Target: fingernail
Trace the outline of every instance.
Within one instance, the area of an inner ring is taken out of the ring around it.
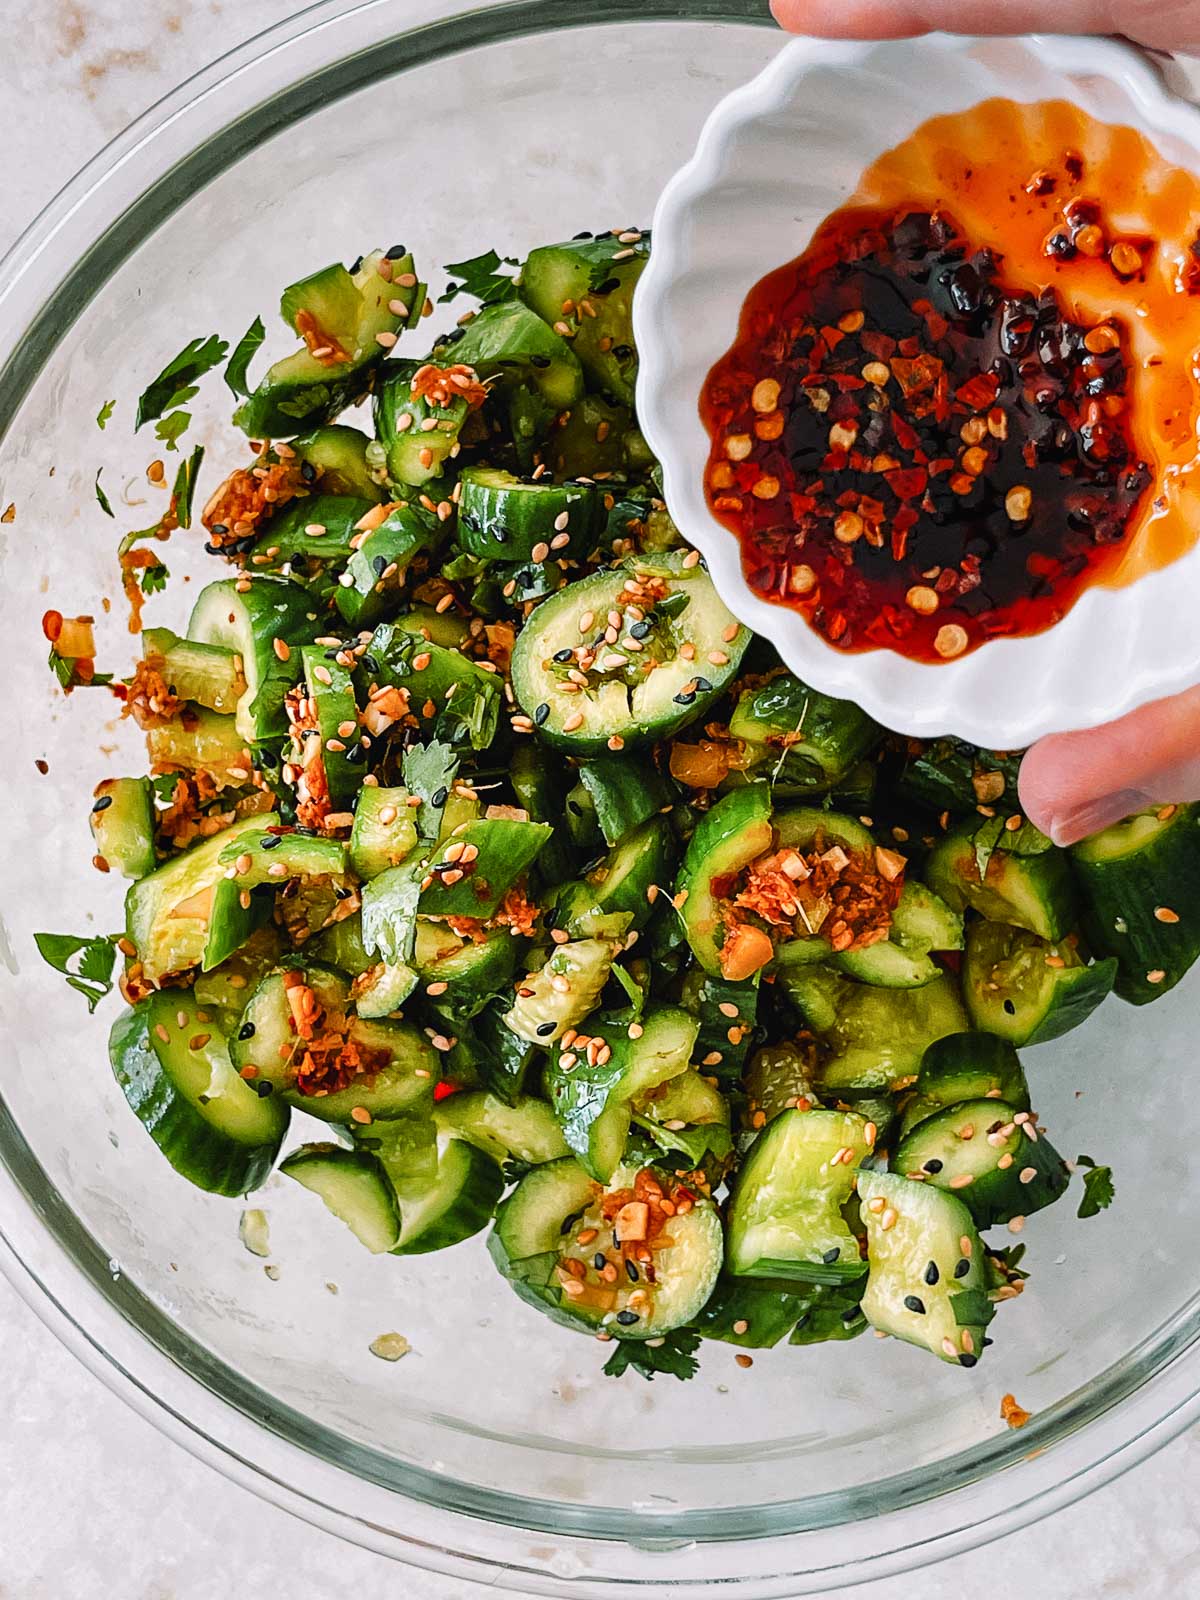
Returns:
[[[1046,831],[1055,844],[1061,846],[1069,845],[1110,826],[1149,804],[1151,797],[1142,790],[1124,789],[1093,800],[1084,805],[1052,818]]]

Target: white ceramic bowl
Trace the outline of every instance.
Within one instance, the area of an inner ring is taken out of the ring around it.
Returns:
[[[1145,133],[1167,162],[1200,170],[1200,111],[1167,91],[1152,67],[1136,51],[1107,40],[1056,37],[984,38],[936,36],[868,44],[794,39],[755,80],[727,96],[710,115],[693,157],[665,187],[656,209],[652,260],[641,282],[633,313],[641,364],[637,405],[642,426],[663,467],[667,503],[684,533],[702,552],[725,600],[742,621],[771,639],[794,672],[824,691],[855,700],[889,728],[915,735],[954,733],[990,748],[1018,748],[1049,732],[1098,723],[1200,680],[1200,632],[1195,619],[1200,590],[1200,545],[1164,568],[1123,587],[1089,588],[1059,624],[1033,636],[990,641],[957,661],[926,665],[884,649],[844,654],[830,645],[793,610],[763,601],[744,581],[737,541],[708,510],[703,483],[710,442],[697,407],[706,375],[733,342],[745,294],[764,274],[799,255],[819,223],[853,194],[864,168],[930,118],[1000,96],[1025,103],[1066,98],[1103,123],[1129,125]]]

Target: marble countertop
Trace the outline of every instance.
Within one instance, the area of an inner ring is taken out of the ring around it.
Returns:
[[[351,1592],[360,1600],[482,1600],[484,1587],[404,1569],[309,1528],[220,1478],[130,1412],[67,1354],[6,1285],[0,1284],[0,1413],[6,1420],[0,1454],[0,1598],[7,1600],[223,1600],[232,1592],[261,1596],[286,1579],[289,1600],[321,1600]],[[0,251],[7,246],[46,199],[110,136],[198,65],[297,9],[291,0],[44,0],[36,7],[0,0],[0,55],[5,107],[5,162],[0,178]],[[862,1600],[949,1600],[971,1590],[1007,1596],[1048,1589],[1060,1600],[1169,1600],[1192,1593],[1200,1552],[1200,1530],[1193,1504],[1200,1481],[1200,1433],[1192,1431],[1125,1478],[1071,1509],[1008,1540],[920,1574],[861,1587]]]

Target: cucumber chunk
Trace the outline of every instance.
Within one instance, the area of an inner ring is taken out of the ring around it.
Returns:
[[[780,1278],[812,1283],[843,1284],[859,1277],[867,1270],[841,1211],[854,1190],[856,1169],[870,1152],[864,1119],[850,1112],[790,1109],[779,1113],[755,1142],[740,1171],[729,1210],[728,1229],[729,1271],[736,1276]]]
[[[375,1255],[395,1249],[400,1237],[400,1220],[394,1195],[382,1168],[374,1156],[362,1150],[350,1150],[326,1142],[301,1146],[281,1164],[279,1171],[319,1196],[331,1214],[347,1225],[362,1244]]]
[[[527,974],[512,1005],[504,1016],[504,1024],[514,1034],[532,1044],[548,1049],[569,1029],[579,1026],[596,1005],[609,975],[618,946],[612,939],[587,938],[556,945],[541,968]],[[555,979],[566,980],[556,985]]]
[[[613,915],[625,917],[624,931],[643,928],[652,916],[659,886],[672,882],[676,847],[674,835],[666,818],[655,815],[637,828],[607,853],[603,860],[582,879],[563,885],[554,895],[554,924],[574,936],[587,937],[604,931]]]
[[[231,1045],[235,1067],[271,1085],[288,1102],[327,1122],[351,1122],[356,1109],[375,1119],[401,1117],[429,1103],[439,1067],[435,1052],[415,1028],[403,1022],[364,1019],[350,1009],[350,988],[343,974],[312,961],[270,973],[250,995]]]
[[[156,992],[117,1019],[111,1030],[109,1052],[114,1074],[132,1110],[175,1170],[198,1187],[214,1193],[236,1197],[257,1188],[268,1176],[288,1126],[289,1109],[275,1097],[263,1097],[234,1071],[226,1038],[206,1012],[202,1022],[194,996],[187,989]]]
[[[944,1035],[964,1031],[969,1025],[954,979],[946,973],[918,989],[888,989],[855,983],[819,966],[780,968],[780,980],[829,1052],[820,1069],[819,1082],[823,1093],[850,1099],[905,1087],[914,1080],[926,1048]]]
[[[671,809],[678,796],[673,784],[643,757],[609,754],[582,763],[579,769],[580,780],[592,800],[597,822],[609,848],[617,845],[636,828]]]
[[[452,1019],[455,1026],[476,1016],[495,995],[510,990],[522,943],[502,927],[478,941],[465,939],[448,926],[421,918],[417,924],[413,960],[428,995],[431,988],[435,991],[434,1002],[439,1011]]]
[[[285,736],[288,726],[284,705],[286,693],[299,679],[301,669],[300,646],[311,641],[322,630],[310,595],[300,585],[269,577],[250,578],[248,588],[238,589],[239,580],[223,580],[207,585],[196,600],[188,625],[189,638],[231,649],[240,658],[247,687],[236,705],[237,732],[243,740],[265,740]],[[275,642],[282,639],[289,648],[287,659],[281,659]]]
[[[499,675],[489,673],[455,649],[428,640],[399,621],[381,623],[375,629],[360,660],[358,672],[360,692],[367,697],[373,685],[397,687],[407,694],[407,711],[418,719],[423,733],[457,744],[465,737],[473,749],[487,749],[495,735],[503,693]]]
[[[494,1262],[521,1298],[561,1324],[593,1333],[598,1327],[622,1339],[653,1339],[692,1321],[708,1301],[722,1266],[723,1240],[719,1215],[710,1200],[654,1169],[619,1168],[607,1190],[593,1181],[581,1165],[570,1158],[534,1168],[500,1207],[488,1246]],[[666,1217],[657,1203],[669,1195],[675,1210]]]
[[[1055,943],[1009,925],[978,920],[967,929],[963,979],[964,997],[973,1025],[1019,1046],[1048,1042],[1080,1026],[1112,990],[1118,973],[1118,957],[1112,956],[1088,965],[1071,935]]]
[[[467,326],[453,348],[454,359],[474,368],[480,379],[495,379],[521,468],[532,469],[536,452],[557,415],[572,405],[583,393],[583,376],[578,358],[568,343],[518,300],[485,306]]]
[[[882,730],[867,714],[851,702],[828,697],[786,672],[742,693],[729,722],[730,737],[746,741],[756,768],[768,762],[775,771],[773,781],[810,787],[838,784],[879,739]]]
[[[543,547],[536,559],[544,560],[549,547],[561,558],[578,557],[593,549],[604,520],[603,504],[597,489],[587,485],[555,483],[547,479],[525,481],[505,471],[490,467],[468,467],[462,471],[456,534],[462,549],[486,559],[523,562],[534,558],[534,552]]]
[[[148,667],[160,674],[172,693],[185,700],[197,703],[222,714],[233,715],[246,686],[239,657],[232,650],[179,637],[169,628],[144,629],[142,636],[143,659]]]
[[[683,556],[668,554],[637,559],[572,583],[539,605],[518,636],[512,659],[513,688],[523,711],[535,720],[540,738],[570,754],[598,755],[615,736],[628,747],[668,737],[705,710],[733,678],[750,635],[723,606],[707,574],[699,566],[683,567]],[[612,645],[604,641],[610,612],[619,616],[618,640]],[[568,679],[568,671],[580,672],[587,680],[583,687]]]
[[[89,820],[97,855],[126,878],[138,879],[154,871],[157,861],[154,845],[154,824],[155,816],[150,783],[147,778],[123,777],[103,780],[95,787]]]
[[[572,331],[572,347],[593,385],[628,405],[633,405],[637,371],[637,354],[632,337],[632,296],[649,255],[645,238],[623,245],[612,233],[604,238],[588,238],[533,249],[521,268],[521,297],[549,326],[565,325]]]
[[[1200,955],[1200,805],[1150,807],[1079,843],[1071,849],[1071,862],[1084,899],[1083,929],[1090,946],[1099,957],[1115,957],[1118,965],[1113,991],[1131,1004],[1150,1003],[1178,983]]]
[[[222,852],[232,845],[235,857],[279,818],[275,814],[247,817],[168,860],[131,886],[126,897],[126,935],[135,947],[146,980],[154,984],[199,965],[207,971],[233,952],[251,933],[269,908],[269,902],[254,900],[236,878],[227,878]],[[242,906],[242,894],[252,903]]]
[[[347,809],[359,792],[365,755],[360,742],[359,716],[352,675],[344,665],[329,657],[337,652],[314,645],[304,647],[301,653],[310,709],[320,742],[320,755],[332,807],[335,811]]]
[[[680,890],[686,893],[682,914],[689,944],[700,966],[712,976],[724,976],[731,953],[725,951],[725,932],[719,909],[717,889],[773,846],[770,791],[764,783],[731,792],[702,816],[689,844],[680,878]]]
[[[411,254],[392,260],[375,250],[352,273],[337,262],[287,287],[281,299],[281,315],[306,342],[302,348],[272,365],[251,395],[236,410],[233,422],[253,438],[287,438],[330,420],[367,390],[372,370],[383,358],[386,349],[379,336],[392,344],[407,322],[418,320],[425,295],[424,286],[416,281]]]
[[[172,721],[152,726],[146,730],[146,744],[151,766],[157,773],[172,772],[206,776],[218,788],[241,787],[248,779],[253,763],[247,741],[238,730],[235,717],[219,714],[200,706],[187,705]]]
[[[420,555],[434,549],[442,540],[444,530],[438,520],[408,506],[392,506],[385,520],[376,523],[350,557],[336,589],[336,605],[344,620],[354,629],[373,627],[402,604],[411,566]]]
[[[498,818],[470,821],[441,844],[429,861],[427,874],[433,881],[421,890],[419,905],[422,916],[489,918],[496,913],[509,890],[528,872],[553,831],[549,825]]]
[[[546,1071],[546,1085],[566,1142],[592,1176],[607,1183],[622,1161],[634,1110],[639,1101],[668,1080],[687,1071],[697,1031],[696,1019],[677,1007],[659,1007],[645,1013],[638,1038],[629,1038],[627,1021],[601,1016],[589,1025],[589,1039],[601,1041],[596,1053],[573,1040],[570,1049],[558,1049]]]
[[[417,845],[416,808],[409,805],[409,794],[405,788],[377,786],[361,788],[355,810],[349,848],[350,863],[359,878],[369,880],[404,861]]]
[[[985,1330],[993,1312],[987,1289],[983,1250],[972,1216],[962,1201],[949,1192],[893,1174],[863,1170],[858,1177],[858,1192],[867,1235],[869,1274],[861,1305],[868,1322],[880,1331],[925,1348],[944,1361],[973,1368],[982,1352]]]
[[[1076,922],[1077,900],[1066,854],[1027,824],[1014,834],[1001,833],[997,843],[980,844],[980,824],[970,819],[956,827],[933,847],[924,872],[931,888],[956,910],[974,909],[987,919],[1014,924],[1049,940],[1062,939]]]
[[[478,1233],[490,1223],[505,1186],[499,1166],[492,1156],[474,1143],[452,1137],[439,1143],[436,1173],[428,1187],[406,1189],[400,1197],[401,1231],[393,1252],[398,1255],[422,1254],[451,1247]]]
[[[387,362],[374,391],[373,412],[377,437],[386,454],[388,475],[395,483],[420,488],[438,476],[456,448],[462,428],[471,410],[465,397],[460,394],[446,406],[440,406],[430,397],[412,392],[417,372],[436,364],[408,360]]]
[[[1030,1214],[1051,1204],[1065,1192],[1070,1177],[1062,1158],[1036,1126],[1032,1114],[995,1098],[965,1100],[933,1113],[907,1133],[896,1148],[891,1163],[893,1170],[938,1188],[954,1191],[982,1229]]]
[[[906,1134],[917,1123],[941,1109],[969,1100],[986,1099],[1005,1102],[1018,1111],[1030,1111],[1030,1097],[1025,1075],[1013,1044],[989,1034],[971,1031],[949,1034],[931,1044],[923,1055],[917,1077],[916,1092],[904,1111],[903,1130]]]
[[[305,578],[306,585],[329,564],[342,565],[351,558],[354,548],[352,543],[362,518],[375,509],[378,497],[358,494],[338,495],[331,492],[294,500],[272,518],[249,552],[250,569],[260,574],[266,572]]]
[[[360,430],[344,424],[330,424],[292,441],[291,450],[302,462],[302,476],[309,477],[304,463],[311,467],[321,495],[358,497],[376,504],[385,497],[383,488],[373,475],[367,458],[368,436]]]
[[[438,1104],[435,1110],[436,1121],[443,1130],[479,1148],[498,1163],[515,1159],[535,1166],[569,1156],[570,1150],[552,1110],[546,1102],[527,1095],[516,1096],[511,1106],[490,1092],[477,1091],[452,1095]]]

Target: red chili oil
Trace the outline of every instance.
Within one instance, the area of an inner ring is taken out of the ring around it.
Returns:
[[[713,513],[739,538],[746,581],[759,595],[800,611],[832,645],[850,651],[884,647],[923,661],[947,660],[998,636],[1035,633],[1060,620],[1085,587],[1114,563],[1153,477],[1131,433],[1128,333],[1121,319],[1073,321],[1054,286],[1035,294],[1005,282],[1002,256],[967,239],[946,210],[896,205],[846,208],[827,219],[802,257],[762,279],[746,300],[737,342],[709,374],[700,408],[713,443],[705,482]]]

